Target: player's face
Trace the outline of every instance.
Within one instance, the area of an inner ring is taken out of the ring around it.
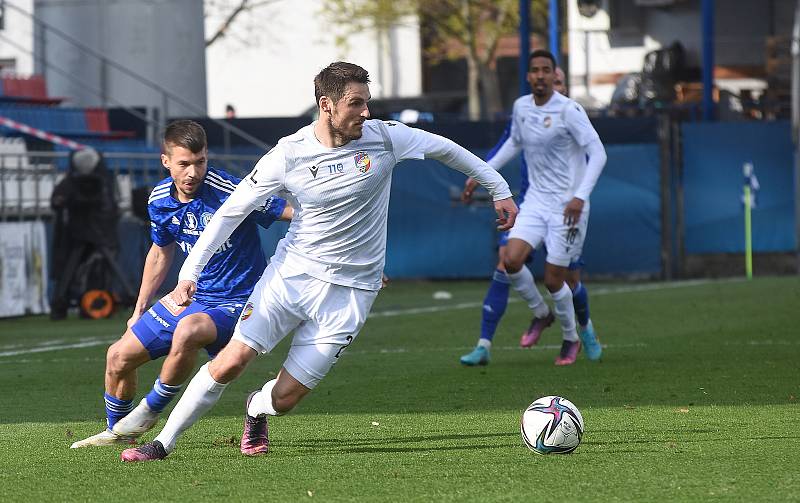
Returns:
[[[567,94],[567,89],[565,83],[565,74],[561,68],[556,68],[554,74],[553,89],[559,93],[566,96]]]
[[[329,125],[334,134],[339,136],[346,142],[353,140],[358,139],[362,136],[363,124],[365,120],[369,119],[370,115],[367,103],[370,98],[370,94],[368,85],[360,83],[351,82],[348,85],[343,96],[331,109],[331,114],[329,120]]]
[[[205,148],[199,152],[195,153],[186,148],[175,145],[168,145],[167,152],[161,156],[162,164],[169,171],[178,192],[178,199],[184,202],[194,198],[202,183],[207,171],[207,149]]]
[[[534,96],[537,97],[549,98],[552,94],[555,74],[552,62],[548,57],[535,57],[530,61],[527,79],[531,87]]]

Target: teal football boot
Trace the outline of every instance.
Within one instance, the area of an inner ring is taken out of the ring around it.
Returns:
[[[461,364],[468,366],[473,366],[480,365],[484,366],[489,364],[490,354],[488,349],[483,346],[477,345],[474,350],[467,354],[462,356],[460,359]]]

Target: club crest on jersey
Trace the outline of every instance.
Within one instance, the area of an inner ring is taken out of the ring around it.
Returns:
[[[191,212],[187,212],[185,216],[186,221],[186,225],[188,229],[193,230],[197,229],[197,227],[198,221],[196,216]]]
[[[550,116],[546,116],[543,120],[543,124],[545,128],[549,128],[552,124],[552,119]]]
[[[248,319],[251,315],[253,311],[254,307],[252,303],[248,302],[243,309],[241,316],[241,321],[244,321]]]
[[[213,217],[213,214],[209,212],[204,212],[201,216],[201,222],[203,227],[205,228]]]
[[[357,168],[358,168],[359,172],[364,173],[368,172],[371,166],[371,161],[368,154],[365,152],[357,152],[354,156],[355,163]]]
[[[161,305],[167,309],[173,316],[177,316],[181,314],[185,310],[187,306],[180,306],[174,301],[170,295],[167,295],[160,299]]]
[[[309,167],[309,169],[314,179],[315,178],[316,178],[318,172],[318,168],[315,164],[314,166]]]

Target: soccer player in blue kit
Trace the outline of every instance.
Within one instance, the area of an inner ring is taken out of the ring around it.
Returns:
[[[203,127],[193,121],[181,120],[168,125],[164,134],[161,159],[170,176],[158,183],[149,197],[148,205],[153,243],[145,261],[141,286],[134,311],[127,323],[128,328],[121,338],[110,346],[107,353],[104,397],[108,428],[95,435],[74,443],[71,448],[130,443],[156,424],[159,414],[178,393],[194,368],[198,349],[205,348],[211,359],[229,342],[235,325],[250,294],[266,266],[256,225],[267,228],[276,220],[291,220],[293,210],[284,199],[272,197],[250,214],[239,228],[219,247],[200,277],[194,300],[187,306],[177,306],[168,295],[148,309],[148,305],[167,275],[177,248],[188,254],[215,212],[235,189],[241,179],[207,165],[207,140]],[[166,355],[160,374],[153,387],[138,406],[134,407],[138,366]]]

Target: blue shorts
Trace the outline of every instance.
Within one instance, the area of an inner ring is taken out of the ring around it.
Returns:
[[[204,348],[212,359],[229,342],[245,302],[229,302],[210,307],[195,301],[186,307],[175,306],[165,297],[148,309],[131,328],[132,331],[147,350],[152,360],[157,359],[169,353],[175,328],[180,320],[189,315],[202,312],[210,316],[216,326],[217,332],[217,340]]]
[[[508,246],[509,231],[503,231],[498,234],[497,245],[499,247]],[[568,267],[569,270],[579,270],[583,268],[585,264],[581,256],[571,262]],[[535,254],[535,249],[529,255],[525,262],[526,263],[531,263]],[[545,251],[546,254],[546,248]]]

